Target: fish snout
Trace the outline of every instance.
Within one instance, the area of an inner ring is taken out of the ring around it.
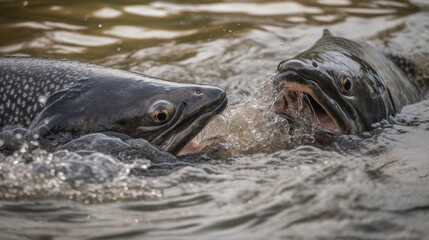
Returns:
[[[292,60],[287,60],[280,62],[277,68],[277,72],[280,73],[286,72],[289,71],[299,72],[300,71],[312,71],[316,70],[318,66],[316,62],[312,61],[302,60],[294,59],[290,59]]]
[[[199,87],[195,87],[194,91],[194,95],[193,100],[194,98],[194,103],[199,103],[203,105],[218,105],[222,103],[226,99],[226,95],[225,91],[221,88],[212,86],[203,86]]]
[[[225,99],[226,95],[225,91],[221,88],[212,86],[205,86],[203,87],[197,88],[195,91],[196,94],[203,94],[209,99],[211,99],[217,101],[223,101],[221,100]]]
[[[174,127],[169,129],[170,131],[165,134],[167,136],[159,137],[157,140],[162,148],[174,154],[178,154],[185,147],[185,152],[190,149],[194,149],[193,144],[191,141],[214,117],[222,112],[226,108],[228,100],[225,91],[219,87],[207,86],[193,85],[181,90],[183,90],[185,108]]]
[[[278,90],[284,89],[286,84],[294,84],[294,83],[302,85],[308,85],[308,80],[319,77],[320,75],[320,71],[319,67],[315,61],[304,59],[291,59],[280,62],[278,66],[276,75],[274,77],[274,84]]]
[[[183,113],[185,118],[195,118],[202,114],[209,112],[213,112],[213,114],[218,114],[222,112],[226,105],[227,101],[227,96],[224,90],[218,87],[205,85],[194,85],[189,88],[183,90],[182,94],[186,107]]]

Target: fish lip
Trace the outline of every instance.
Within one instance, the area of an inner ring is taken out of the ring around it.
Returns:
[[[226,107],[228,102],[228,99],[225,94],[223,97],[218,100],[215,108],[208,109],[207,111],[201,114],[190,122],[191,123],[187,124],[173,132],[170,135],[163,143],[159,145],[162,149],[176,155],[178,153],[185,147],[187,143],[191,141],[215,116],[220,114]]]
[[[338,130],[343,134],[356,134],[360,132],[361,126],[353,119],[353,115],[356,115],[356,113],[349,114],[345,111],[343,109],[337,101],[327,95],[315,81],[305,77],[295,70],[287,70],[279,73],[275,76],[275,81],[277,84],[285,82],[284,83],[283,87],[293,91],[302,92],[308,94],[318,103],[334,122]],[[322,127],[323,131],[334,133],[336,132]],[[279,92],[284,90],[282,88]]]

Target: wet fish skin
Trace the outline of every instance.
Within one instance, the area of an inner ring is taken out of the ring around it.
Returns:
[[[287,85],[295,90],[300,89],[313,97],[334,121],[340,131],[346,134],[357,134],[369,129],[373,124],[392,117],[406,105],[422,100],[422,90],[417,86],[411,63],[404,60],[397,55],[387,55],[382,51],[368,44],[334,36],[326,29],[323,35],[312,47],[290,59],[281,62],[278,66],[275,82],[279,91],[283,91]],[[350,79],[351,87],[346,93],[342,87],[341,79]]]
[[[21,57],[1,57],[0,62],[0,126],[12,124],[23,124],[28,127],[29,135],[35,135],[57,141],[60,135],[64,138],[58,142],[74,139],[88,133],[99,132],[109,132],[136,138],[143,138],[156,145],[174,154],[178,153],[208,122],[214,115],[218,114],[225,108],[227,101],[225,92],[220,88],[202,85],[175,83],[143,75],[111,68],[69,60],[48,59]],[[169,118],[164,122],[155,122],[153,112],[158,109],[171,111]]]
[[[55,62],[49,62],[45,60],[39,64],[40,69],[33,69],[37,66],[32,66],[28,64],[32,61],[26,58],[10,57],[2,57],[0,60],[0,95],[1,99],[0,104],[0,127],[7,124],[22,123],[29,125],[34,117],[43,109],[46,97],[60,89],[65,88],[77,80],[86,76],[85,71],[77,71],[77,67],[72,64],[67,68],[51,66],[48,68],[42,66],[54,63],[60,64],[66,62],[62,60]]]

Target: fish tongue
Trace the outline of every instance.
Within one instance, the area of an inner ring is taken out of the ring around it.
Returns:
[[[194,140],[191,140],[190,142],[186,144],[184,148],[180,151],[178,155],[184,155],[198,152],[202,149],[199,143]]]
[[[321,124],[323,128],[335,131],[339,131],[335,123],[329,115],[325,113],[316,112],[317,117]]]

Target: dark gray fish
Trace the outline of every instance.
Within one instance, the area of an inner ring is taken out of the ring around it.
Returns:
[[[143,75],[96,65],[67,60],[30,58],[20,57],[1,57],[0,62],[0,126],[20,123],[28,126],[29,134],[52,139],[62,136],[61,141],[74,139],[85,134],[96,132],[106,132],[134,138],[143,138],[167,151],[176,154],[204,128],[209,121],[226,107],[227,101],[225,92],[221,88],[199,85],[175,83]]]
[[[308,104],[312,107],[323,128],[333,131],[338,131],[345,134],[357,134],[370,129],[373,124],[392,117],[406,105],[422,100],[422,92],[417,85],[414,76],[414,69],[410,63],[397,55],[385,53],[365,43],[360,43],[343,38],[333,36],[329,31],[325,30],[322,38],[317,41],[311,48],[290,59],[281,62],[278,66],[275,82],[278,91],[290,93],[302,92],[310,99]],[[281,112],[289,115],[287,98],[283,98],[278,102]]]

